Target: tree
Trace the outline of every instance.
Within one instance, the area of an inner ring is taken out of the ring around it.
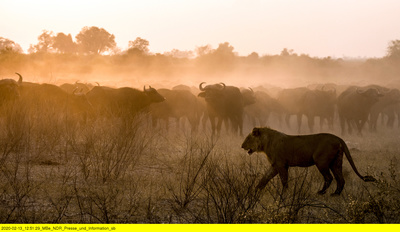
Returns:
[[[82,53],[93,54],[101,54],[107,51],[113,50],[116,47],[115,36],[111,34],[104,29],[93,26],[94,27],[84,27],[76,37],[77,44],[79,49]]]
[[[234,48],[227,42],[223,42],[225,43],[220,43],[217,49],[213,50],[208,46],[198,47],[196,51],[198,55],[197,60],[198,64],[210,72],[222,71],[224,72],[232,70],[234,66],[236,58],[236,54],[233,52]]]
[[[34,45],[31,44],[29,49],[28,50],[29,53],[42,52],[44,53],[51,52],[53,43],[53,32],[51,31],[43,30],[41,35],[39,35],[38,40],[39,41],[38,44]]]
[[[247,56],[245,60],[247,62],[251,64],[252,64],[256,63],[259,59],[260,57],[258,53],[257,52],[253,52]]]
[[[59,33],[54,37],[53,38],[53,48],[57,50],[58,52],[63,53],[74,53],[76,50],[76,44],[73,42],[71,34],[66,35],[63,33]]]
[[[136,54],[145,55],[149,54],[149,50],[148,45],[149,47],[149,41],[141,38],[142,37],[138,37],[133,41],[129,41],[128,44],[128,54]]]
[[[201,46],[196,48],[195,53],[196,51],[197,56],[203,56],[210,53],[212,50],[212,49],[211,45],[204,45],[206,46]]]
[[[20,45],[11,40],[10,40],[6,38],[0,37],[0,53],[7,52],[9,52],[22,53],[23,51]]]
[[[236,55],[233,53],[234,47],[229,44],[229,42],[224,42],[226,43],[221,43],[220,42],[219,47],[213,52],[217,55],[225,57],[225,58],[229,57],[233,57]]]
[[[172,50],[168,52],[164,52],[164,55],[169,56],[176,58],[186,58],[188,59],[193,58],[194,54],[194,52],[192,51],[183,51],[176,49],[172,49]]]
[[[228,66],[231,65],[234,60],[236,55],[235,54],[233,51],[234,49],[235,48],[228,43],[230,42],[225,42],[219,44],[218,48],[210,52],[209,54],[212,58],[213,61],[211,62],[219,62],[217,63],[228,65]]]
[[[297,55],[295,54],[293,49],[289,49],[285,48],[281,51],[280,56],[286,56]]]
[[[389,42],[389,45],[387,49],[387,57],[391,59],[398,60],[400,59],[400,40],[391,40],[393,41]]]
[[[252,52],[252,53],[248,55],[248,58],[256,60],[257,59],[259,59],[259,54],[256,52]]]

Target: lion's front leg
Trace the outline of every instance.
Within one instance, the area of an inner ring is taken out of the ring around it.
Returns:
[[[283,190],[287,189],[288,185],[288,167],[280,167],[277,169],[280,177],[283,188]]]
[[[262,189],[267,185],[270,180],[278,174],[278,172],[274,167],[270,167],[270,168],[260,181],[257,186],[256,189]]]

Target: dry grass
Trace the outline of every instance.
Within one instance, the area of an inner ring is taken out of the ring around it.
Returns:
[[[353,158],[360,172],[377,177],[378,183],[365,183],[355,175],[347,161],[344,162],[345,188],[340,197],[328,196],[334,189],[335,181],[326,195],[321,196],[316,193],[323,183],[322,178],[315,167],[289,169],[289,189],[283,193],[279,178],[273,179],[262,192],[256,192],[255,187],[268,165],[265,155],[257,154],[249,156],[240,148],[243,138],[224,134],[217,138],[211,138],[209,131],[201,131],[195,134],[185,129],[172,126],[170,131],[152,128],[145,114],[124,120],[118,118],[102,119],[83,124],[54,110],[39,111],[25,105],[5,106],[6,115],[0,118],[0,222],[5,223],[399,223],[400,198],[399,165],[398,156],[400,149],[398,139],[400,134],[397,129],[381,131],[377,134],[365,133],[363,137],[344,137],[350,146]]]

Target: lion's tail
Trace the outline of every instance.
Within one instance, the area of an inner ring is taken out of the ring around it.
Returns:
[[[377,181],[374,177],[370,176],[363,176],[359,173],[351,156],[348,148],[345,142],[341,139],[340,139],[342,147],[347,159],[352,167],[354,171],[360,178],[366,182],[373,182]]]

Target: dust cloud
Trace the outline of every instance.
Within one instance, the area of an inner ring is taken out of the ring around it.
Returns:
[[[228,85],[232,85],[241,87],[290,88],[301,86],[311,86],[320,83],[333,83],[339,85],[352,85],[363,86],[369,84],[374,84],[399,88],[400,84],[399,76],[400,72],[400,67],[386,57],[378,59],[353,59],[315,58],[304,55],[291,54],[287,55],[268,55],[260,56],[255,53],[245,56],[239,56],[231,52],[212,52],[193,58],[177,58],[170,55],[158,54],[131,54],[125,53],[114,55],[96,55],[54,54],[49,53],[39,54],[1,54],[0,78],[16,78],[15,72],[21,73],[24,77],[24,81],[32,82],[58,84],[79,82],[94,84],[98,83],[103,86],[120,87],[124,86],[137,88],[141,88],[145,85],[150,85],[156,88],[169,88],[180,84],[197,87],[200,82],[214,83],[223,82]]]

